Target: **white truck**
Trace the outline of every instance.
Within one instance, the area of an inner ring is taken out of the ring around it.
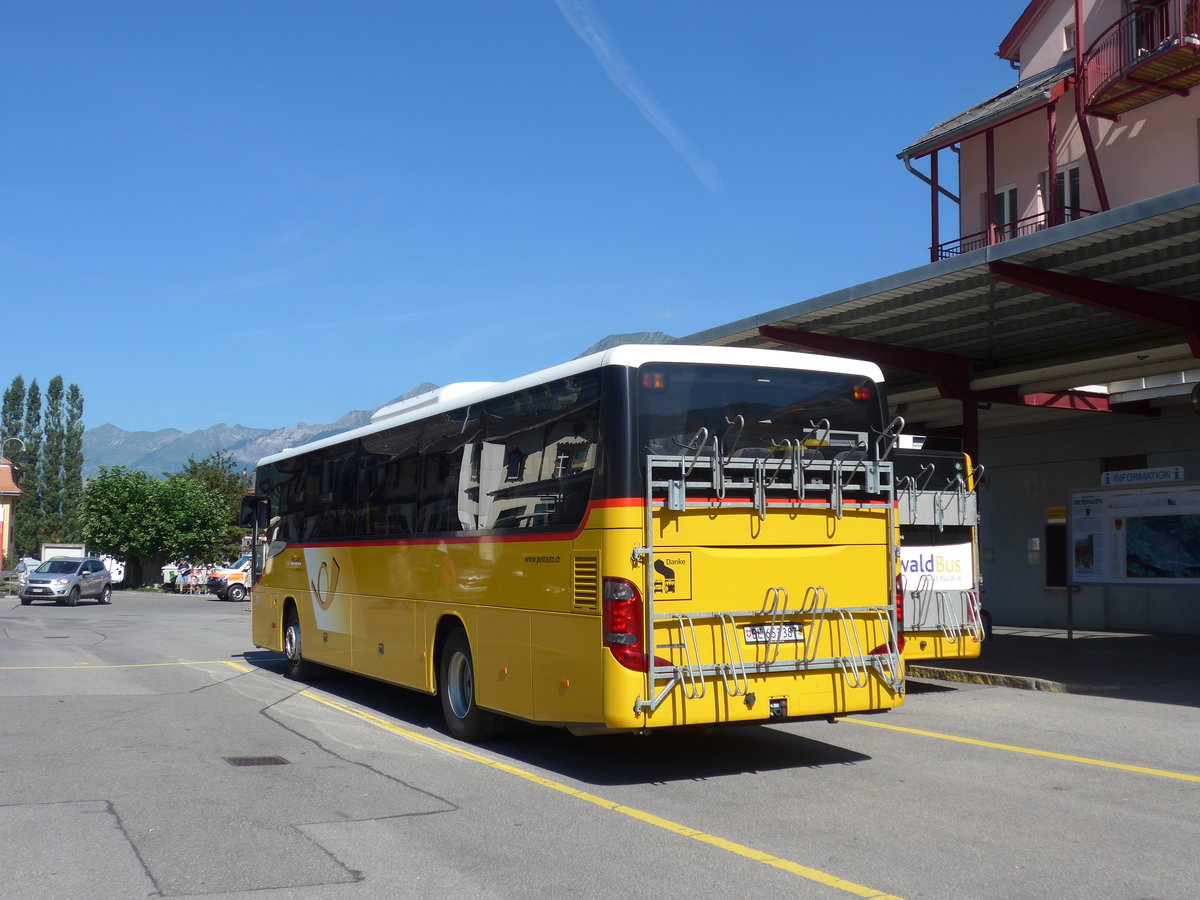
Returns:
[[[56,557],[64,557],[82,559],[88,556],[85,545],[81,543],[41,543],[40,548],[40,559],[44,561]]]
[[[248,592],[252,557],[248,554],[243,554],[235,563],[228,567],[215,569],[210,575],[207,584],[207,588],[210,594],[216,595],[219,599],[237,602],[244,600]]]

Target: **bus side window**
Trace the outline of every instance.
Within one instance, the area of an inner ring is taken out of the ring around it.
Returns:
[[[498,528],[576,527],[582,520],[590,495],[595,466],[599,411],[599,383],[595,373],[585,373],[526,390],[485,404],[479,486],[480,526]]]
[[[358,505],[363,511],[363,534],[369,536],[401,536],[411,534],[415,524],[418,484],[419,460],[416,429],[412,426],[402,426],[366,436],[362,439],[360,472],[358,486]]]
[[[358,519],[355,513],[355,487],[357,479],[357,440],[315,451],[310,457],[306,474],[303,539],[308,540],[327,540],[357,537]]]
[[[418,531],[435,533],[475,530],[475,517],[469,491],[472,466],[469,453],[479,430],[478,414],[471,409],[460,409],[436,416],[424,422],[421,437],[421,461]]]

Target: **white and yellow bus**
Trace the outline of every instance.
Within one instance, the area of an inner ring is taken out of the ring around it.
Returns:
[[[905,637],[903,653],[906,662],[979,657],[985,635],[978,547],[978,506],[977,483],[982,471],[961,448],[938,446],[935,439],[902,435],[893,455],[901,536],[902,628]]]
[[[902,702],[904,685],[897,620],[898,529],[890,455],[900,423],[886,422],[881,372],[872,364],[791,352],[670,345],[618,347],[503,384],[452,386],[383,409],[364,427],[264,458],[256,469],[256,497],[267,557],[252,593],[253,643],[285,654],[288,674],[301,680],[323,665],[439,696],[450,733],[464,740],[480,739],[494,713],[586,733],[704,724],[785,721],[884,711]]]

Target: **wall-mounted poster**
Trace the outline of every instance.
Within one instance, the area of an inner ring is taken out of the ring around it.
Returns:
[[[1187,584],[1200,582],[1200,483],[1179,483],[1145,488],[1104,488],[1072,492],[1070,512],[1070,561],[1073,581],[1078,584],[1095,583]]]

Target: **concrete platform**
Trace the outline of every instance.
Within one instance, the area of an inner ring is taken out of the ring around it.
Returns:
[[[1114,693],[1200,678],[1200,635],[1167,635],[1121,632],[1075,631],[1070,636],[1066,630],[996,626],[991,639],[985,643],[979,659],[914,664],[907,667],[910,677],[1007,686],[1025,689],[1073,693]]]

